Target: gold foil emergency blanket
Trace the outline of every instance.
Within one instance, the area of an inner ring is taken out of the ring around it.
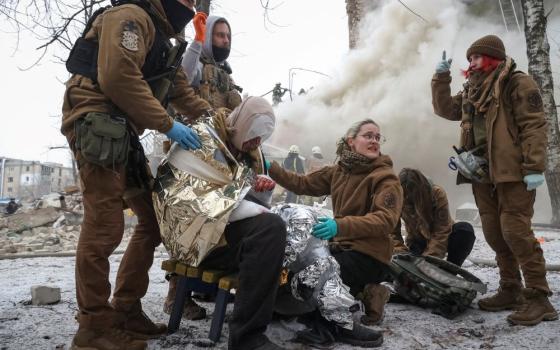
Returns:
[[[190,266],[198,266],[205,257],[214,249],[226,243],[223,233],[231,213],[241,196],[245,194],[252,183],[253,170],[238,164],[215,133],[210,118],[192,125],[201,140],[202,148],[194,151],[181,150],[175,143],[159,167],[155,185],[154,206],[163,242],[171,257]]]
[[[327,241],[316,238],[311,235],[313,225],[318,222],[317,217],[332,216],[332,212],[327,210],[304,205],[290,204],[288,205],[280,205],[272,208],[272,212],[281,216],[287,225],[287,244],[283,266],[289,269],[294,274],[290,283],[293,296],[297,299],[315,304],[324,318],[332,321],[347,329],[352,329],[353,323],[351,308],[358,303],[350,293],[349,288],[341,281],[339,264],[331,254],[329,250]]]

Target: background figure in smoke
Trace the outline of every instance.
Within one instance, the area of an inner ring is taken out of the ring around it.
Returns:
[[[290,145],[289,152],[287,158],[284,160],[283,165],[284,169],[294,172],[298,174],[304,174],[304,167],[303,162],[299,154],[300,151],[298,145]],[[294,193],[288,190],[287,191],[285,202],[288,203],[298,203],[298,196]]]
[[[407,233],[405,242],[401,234],[401,223],[399,222],[393,233],[394,253],[402,253],[409,252],[415,255],[433,256],[440,258],[444,258],[447,252],[447,261],[451,262],[456,265],[461,266],[472,250],[475,239],[474,229],[471,224],[464,222],[453,223],[450,214],[447,196],[443,188],[432,183],[417,169],[403,168],[398,175],[403,189],[404,199],[403,208],[401,217],[404,221]]]
[[[273,106],[277,106],[278,104],[282,102],[282,98],[287,91],[289,91],[289,89],[281,87],[281,83],[276,83],[275,86],[272,91]]]
[[[466,169],[459,168],[458,183],[472,182],[473,193],[478,207],[486,241],[495,252],[500,275],[500,287],[496,295],[479,300],[479,307],[484,310],[495,311],[510,309],[519,310],[506,317],[511,324],[534,325],[544,320],[553,320],[558,318],[557,312],[549,302],[550,291],[547,280],[543,252],[531,228],[536,189],[544,180],[547,138],[546,123],[542,101],[537,85],[529,75],[515,70],[516,66],[513,60],[507,56],[501,39],[493,35],[488,35],[475,41],[467,51],[466,56],[470,63],[467,71],[463,72],[467,79],[463,91],[452,97],[450,90],[450,61],[443,59],[437,66],[432,81],[432,101],[435,113],[444,118],[461,122],[461,148],[472,152],[487,165],[487,172],[484,167],[475,168],[470,172]],[[527,292],[522,294],[520,266],[524,276]]]
[[[344,283],[350,287],[351,294],[356,297],[360,294],[372,299],[364,302],[370,315],[376,314],[377,323],[382,321],[385,304],[390,296],[387,288],[379,284],[386,279],[392,252],[392,245],[390,234],[399,220],[402,206],[402,190],[398,179],[394,172],[391,158],[380,153],[380,146],[384,139],[377,124],[369,118],[353,125],[339,142],[337,152],[340,159],[337,164],[325,167],[306,176],[287,171],[274,162],[270,168],[269,174],[279,185],[300,195],[321,196],[332,195],[334,218],[319,218],[320,222],[313,227],[312,235],[322,239],[329,240],[331,253],[340,265],[341,277]],[[340,340],[355,344],[368,340],[373,344],[381,344],[382,334],[367,334],[359,322],[355,321],[352,333],[339,329],[332,325],[316,326],[320,329],[329,328],[336,334],[341,334]],[[320,324],[321,318],[316,321]]]
[[[321,149],[319,146],[315,146],[313,147],[312,148],[312,153],[311,157],[308,158],[307,163],[307,173],[310,173],[320,169],[328,164],[322,153]]]

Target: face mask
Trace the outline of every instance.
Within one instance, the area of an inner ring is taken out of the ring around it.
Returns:
[[[212,45],[212,52],[214,59],[216,62],[220,62],[226,60],[228,57],[230,52],[230,48],[222,48]]]
[[[180,33],[185,27],[193,18],[195,14],[195,12],[187,7],[176,0],[163,0],[162,4],[169,23],[171,24],[175,33],[176,34]]]

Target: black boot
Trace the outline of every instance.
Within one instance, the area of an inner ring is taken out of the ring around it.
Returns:
[[[352,330],[346,329],[338,325],[335,325],[335,329],[334,336],[336,340],[340,342],[345,343],[356,346],[369,348],[378,347],[382,345],[383,341],[383,336],[382,332],[377,331],[364,326],[360,322],[354,321]]]

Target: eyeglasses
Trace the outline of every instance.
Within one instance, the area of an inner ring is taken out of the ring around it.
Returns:
[[[365,138],[368,141],[374,141],[378,143],[379,144],[383,144],[386,142],[386,138],[382,135],[380,134],[376,134],[369,132],[358,136]]]

